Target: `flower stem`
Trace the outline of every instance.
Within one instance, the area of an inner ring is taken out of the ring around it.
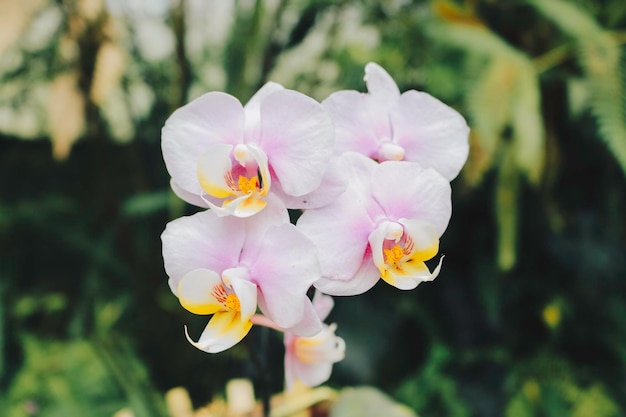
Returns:
[[[252,359],[255,367],[257,384],[260,388],[259,392],[263,406],[263,417],[269,417],[270,413],[270,387],[272,379],[270,372],[271,367],[269,365],[269,328],[264,326],[263,328],[259,328],[258,337],[259,341],[255,349],[252,349]]]

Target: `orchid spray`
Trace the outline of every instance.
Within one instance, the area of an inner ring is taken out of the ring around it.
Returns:
[[[401,290],[411,290],[424,281],[433,281],[441,271],[443,255],[439,255],[439,241],[451,217],[451,180],[457,176],[467,157],[469,128],[461,115],[427,93],[411,90],[401,94],[391,76],[376,63],[370,63],[364,68],[368,93],[337,91],[321,103],[272,82],[263,86],[245,106],[227,93],[209,92],[174,112],[163,127],[162,148],[173,191],[186,202],[210,209],[169,222],[162,235],[164,263],[171,289],[185,309],[195,314],[212,316],[199,338],[184,332],[192,346],[209,353],[220,353],[241,341],[255,324],[285,333],[285,382],[288,389],[297,382],[314,387],[329,379],[333,365],[345,357],[345,342],[336,334],[337,324],[324,324],[334,302],[330,296],[358,295],[372,288],[380,279]],[[303,212],[296,224],[290,224],[288,209]],[[424,262],[435,258],[436,266],[432,271]],[[312,300],[307,296],[313,287],[316,291]]]

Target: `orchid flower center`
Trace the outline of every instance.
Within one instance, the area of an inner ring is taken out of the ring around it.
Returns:
[[[219,144],[212,147],[201,156],[198,167],[198,180],[203,191],[209,196],[221,200],[221,206],[205,199],[205,201],[212,209],[220,211],[220,215],[233,214],[238,217],[247,217],[255,214],[265,207],[266,203],[265,198],[269,192],[271,185],[270,171],[267,156],[260,148],[253,144],[239,144],[235,146]]]
[[[234,195],[246,195],[261,196],[262,192],[262,175],[260,171],[259,162],[255,159],[246,145],[238,144],[233,151],[233,156],[235,160],[232,167],[224,175],[224,180]]]
[[[258,177],[255,176],[251,178],[247,178],[241,175],[238,180],[238,186],[240,191],[246,194],[250,194],[256,191],[260,190]]]
[[[403,289],[414,288],[420,280],[433,279],[438,272],[431,274],[424,262],[432,258],[437,254],[439,246],[439,240],[436,232],[430,224],[422,221],[402,219],[396,222],[383,220],[369,237],[370,246],[372,251],[372,258],[380,273],[380,277],[390,284]]]
[[[222,284],[217,284],[219,285],[214,286],[211,292],[212,294],[219,303],[229,311],[239,312],[241,311],[241,307],[239,299],[236,294],[232,293],[228,293]]]
[[[396,144],[389,142],[384,142],[380,147],[378,153],[378,158],[380,162],[388,160],[392,160],[399,161],[404,159],[405,153],[404,148]]]
[[[385,264],[389,269],[393,269],[398,272],[403,272],[403,265],[405,262],[410,263],[412,259],[405,259],[405,257],[409,257],[412,253],[414,248],[413,240],[408,234],[404,233],[399,241],[393,240],[385,240],[383,244],[383,256]]]

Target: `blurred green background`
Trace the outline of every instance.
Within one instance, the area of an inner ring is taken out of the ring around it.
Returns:
[[[373,385],[427,417],[512,416],[612,417],[626,414],[626,4],[624,0],[309,1],[287,0],[0,0],[0,416],[111,416],[122,407],[131,407],[137,417],[167,416],[162,395],[173,386],[185,386],[198,406],[221,392],[232,377],[253,377],[259,390],[282,390],[282,340],[270,333],[267,348],[260,348],[267,335],[255,329],[243,342],[227,352],[212,356],[194,349],[184,338],[183,323],[198,335],[206,320],[184,311],[169,290],[162,263],[160,235],[169,220],[197,211],[172,195],[160,150],[160,129],[171,111],[208,90],[226,91],[244,102],[268,79],[321,100],[340,88],[364,91],[363,68],[368,61],[379,62],[402,88],[427,91],[463,113],[472,129],[470,158],[453,185],[453,217],[440,246],[446,257],[440,278],[407,293],[381,284],[363,296],[337,299],[332,317],[347,345],[347,358],[335,367],[330,386]],[[260,377],[252,357],[267,355],[272,375]]]

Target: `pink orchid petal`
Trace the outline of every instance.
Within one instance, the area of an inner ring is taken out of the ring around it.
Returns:
[[[354,152],[345,152],[339,159],[347,185],[346,191],[353,193],[350,197],[348,193],[337,198],[339,199],[348,198],[356,199],[365,209],[365,210],[372,219],[376,219],[383,213],[382,209],[372,194],[372,185],[373,177],[378,169],[379,164],[364,155]]]
[[[221,199],[231,197],[236,195],[231,186],[227,183],[226,179],[232,168],[231,158],[230,157],[233,147],[232,145],[224,144],[216,144],[207,148],[207,151],[200,155],[197,165],[197,178],[204,192],[211,196]]]
[[[370,189],[371,176],[378,166],[374,161],[360,154],[350,152],[344,154],[339,158],[344,170],[344,175],[348,184],[346,191],[337,198],[335,202],[319,209],[307,210],[298,221],[297,226],[316,246],[319,252],[321,269],[323,276],[331,280],[347,280],[354,276],[360,267],[368,244],[367,240],[370,233],[376,226],[372,219],[384,214],[381,208],[373,198]]]
[[[365,98],[365,113],[368,120],[368,124],[377,138],[377,141],[380,145],[391,141],[393,132],[391,122],[389,116],[389,111],[401,95],[396,84],[389,74],[381,67],[374,63],[368,63],[365,68],[365,80],[368,87],[368,93]],[[374,157],[378,160],[378,156],[371,155]]]
[[[303,300],[304,306],[304,311],[302,319],[294,325],[284,330],[298,336],[309,337],[316,335],[322,330],[322,322],[310,300],[306,296]]]
[[[219,272],[238,264],[241,250],[245,237],[245,223],[241,220],[234,217],[228,217],[220,218],[211,210],[180,218],[170,222],[161,236],[163,247],[163,256],[166,273],[169,277],[169,283],[173,293],[177,294],[178,283],[187,273],[196,269],[206,269]]]
[[[177,292],[181,305],[189,311],[195,314],[204,315],[213,314],[221,310],[224,310],[224,306],[215,297],[213,289],[217,286],[222,285],[221,277],[214,271],[203,269],[196,269],[183,276],[178,285]]]
[[[269,228],[289,223],[290,221],[288,212],[282,201],[276,195],[270,194],[266,197],[267,206],[263,210],[251,217],[245,219],[246,235],[246,243],[242,251],[241,259],[255,259],[259,256],[258,251],[263,247],[266,233]]]
[[[397,85],[391,76],[378,64],[371,62],[365,66],[365,75],[364,79],[367,85],[368,91],[370,95],[387,108],[393,104],[400,96],[400,92]]]
[[[334,134],[332,121],[319,103],[303,94],[289,90],[275,92],[266,97],[261,103],[261,125],[260,136],[257,143],[266,153],[270,164],[285,193],[294,196],[299,196],[312,192],[320,185],[324,172],[333,152]]]
[[[209,92],[175,111],[166,122],[162,132],[162,145],[163,157],[168,171],[173,179],[182,189],[198,196],[201,190],[197,177],[198,158],[207,151],[210,146],[217,144],[237,144],[243,142],[244,122],[244,111],[239,101],[235,98],[227,94],[219,92]]]
[[[323,329],[316,335],[312,337],[295,337],[286,333],[284,341],[286,349],[285,362],[285,372],[287,389],[290,389],[297,380],[308,386],[316,386],[322,384],[330,377],[333,364],[343,359],[345,355],[345,343],[342,338],[335,336],[336,327],[335,323],[330,325],[324,325]]]
[[[334,306],[334,301],[332,297],[323,293],[320,291],[315,291],[312,302],[314,308],[317,314],[322,321],[326,319]]]
[[[232,347],[244,338],[252,327],[252,322],[249,320],[242,320],[241,316],[238,312],[228,311],[214,314],[201,335],[197,343],[190,337],[185,326],[185,334],[189,342],[195,347],[208,353],[219,353]]]
[[[349,188],[334,204],[318,209],[308,210],[298,219],[297,226],[315,245],[319,253],[319,258],[322,275],[330,279],[347,280],[354,276],[361,264],[368,244],[367,239],[368,235],[375,226],[358,197],[356,192]]]
[[[371,289],[379,281],[380,275],[379,271],[372,259],[371,253],[368,250],[355,274],[346,280],[322,278],[315,283],[315,288],[327,294],[335,296],[349,296],[362,294]]]
[[[369,157],[375,155],[379,145],[379,141],[372,127],[366,95],[355,91],[349,91],[348,90],[335,92],[322,102],[322,105],[329,113],[332,116],[335,128],[335,154],[338,155],[348,151],[357,152]]]
[[[295,381],[299,381],[303,384],[310,387],[314,387],[322,384],[330,378],[332,371],[333,363],[327,362],[312,364],[308,364],[297,360],[297,358],[289,358],[290,362],[285,364],[285,370],[290,375],[289,379],[286,379],[286,387],[288,390],[292,388]]]
[[[285,383],[285,387],[287,392],[291,390],[294,386],[298,379],[297,375],[298,373],[297,363],[298,363],[297,359],[294,354],[288,351],[288,347],[295,336],[285,333],[284,342],[286,349],[284,360]],[[332,367],[331,372],[332,374]]]
[[[445,231],[451,216],[451,189],[448,181],[432,169],[422,169],[418,164],[405,161],[388,161],[380,164],[372,178],[372,193],[385,212],[388,219],[394,221],[401,219],[418,219],[431,223],[440,235]]]
[[[272,192],[280,198],[288,208],[295,209],[311,209],[323,207],[333,202],[340,195],[344,192],[347,186],[347,182],[344,174],[343,167],[340,163],[338,157],[330,161],[327,169],[324,174],[320,186],[312,192],[296,197],[286,194],[282,189],[281,185],[277,182],[273,185]]]
[[[390,111],[390,116],[393,129],[394,142],[405,150],[405,160],[418,162],[425,168],[431,167],[437,170],[449,181],[455,178],[466,161],[469,150],[468,138],[469,134],[469,128],[463,117],[455,110],[426,93],[411,90],[404,93]]]
[[[260,88],[247,103],[244,107],[245,117],[245,128],[246,142],[253,138],[258,138],[259,134],[261,115],[260,107],[263,100],[268,96],[274,93],[274,92],[284,90],[283,86],[274,82],[268,82]]]
[[[263,245],[259,250],[248,252],[244,251],[241,255],[241,263],[249,266],[251,280],[257,284],[264,302],[259,304],[262,308],[264,304],[267,309],[264,313],[279,326],[286,328],[293,326],[301,320],[303,316],[306,302],[310,302],[306,296],[308,289],[321,276],[315,246],[302,233],[291,224],[286,224],[268,229],[263,240]],[[249,257],[249,253],[254,253],[255,257]]]
[[[214,198],[215,197],[207,196],[202,197],[200,194],[194,194],[187,191],[183,189],[175,183],[172,178],[169,183],[174,194],[186,202],[193,205],[204,208],[208,207],[206,200],[212,201],[215,204],[217,204],[219,200]]]

